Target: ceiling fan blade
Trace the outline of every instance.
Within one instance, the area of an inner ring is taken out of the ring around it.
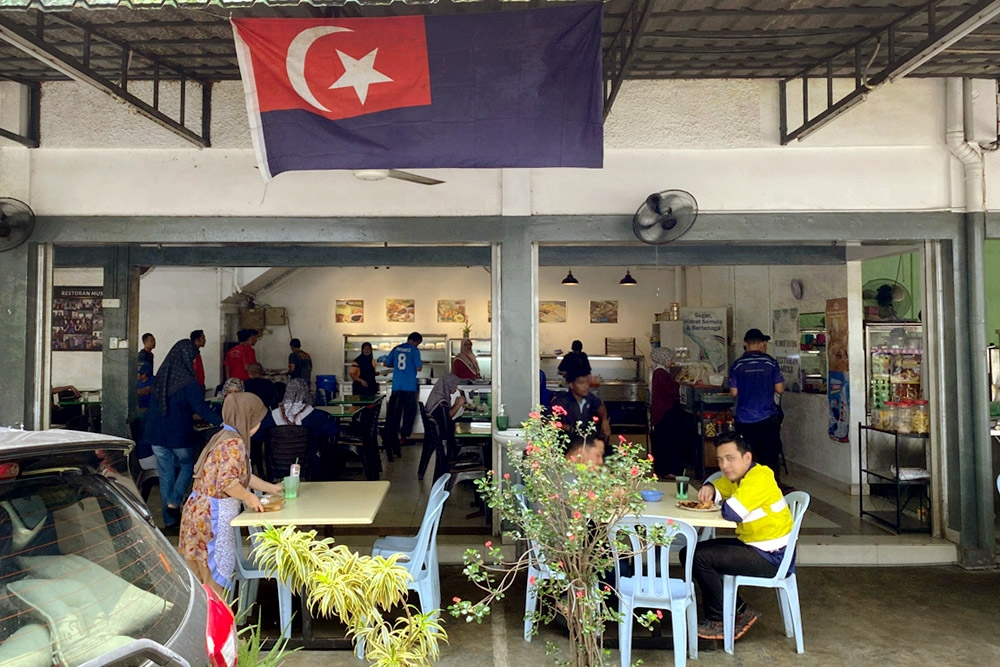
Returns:
[[[444,181],[400,170],[391,169],[386,172],[388,177],[424,185],[435,185],[444,183]]]

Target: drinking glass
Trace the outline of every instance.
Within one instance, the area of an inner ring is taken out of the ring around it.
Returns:
[[[687,500],[688,496],[689,484],[690,478],[686,476],[675,476],[676,490],[676,498],[680,500]]]
[[[283,479],[284,489],[284,494],[287,500],[297,498],[297,496],[300,478],[296,476],[288,476]]]

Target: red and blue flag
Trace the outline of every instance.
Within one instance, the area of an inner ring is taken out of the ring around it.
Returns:
[[[233,19],[234,33],[258,162],[266,178],[291,170],[350,169],[557,167],[602,167],[603,157],[601,50],[601,4],[578,4],[537,9],[460,15],[335,19]]]

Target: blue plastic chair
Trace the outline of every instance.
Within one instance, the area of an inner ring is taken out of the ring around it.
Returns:
[[[674,644],[674,667],[684,667],[688,654],[693,660],[698,656],[697,606],[692,575],[693,559],[697,541],[697,534],[693,526],[681,520],[671,519],[674,537],[683,537],[687,545],[692,545],[685,552],[683,579],[671,578],[669,571],[671,549],[642,544],[636,529],[642,527],[647,530],[656,525],[663,525],[667,520],[662,517],[629,515],[611,529],[610,536],[615,562],[616,587],[619,599],[619,612],[623,615],[618,626],[621,667],[631,666],[631,653],[633,614],[636,608],[668,610],[671,615]],[[618,539],[630,546],[633,576],[621,576]]]
[[[736,606],[737,590],[739,586],[751,586],[777,589],[778,598],[782,613],[786,637],[795,637],[797,653],[804,653],[800,606],[796,574],[788,572],[792,563],[803,518],[810,501],[810,495],[801,491],[794,491],[785,496],[785,500],[792,514],[793,525],[783,558],[777,572],[773,578],[766,578],[737,575],[723,575],[723,604],[724,648],[726,653],[732,654],[734,650]]]
[[[238,622],[242,622],[249,611],[250,605],[256,600],[259,580],[271,578],[253,562],[249,556],[244,553],[243,544],[243,537],[239,527],[233,527],[237,544],[236,555],[236,569],[233,582],[227,588],[227,598],[231,599],[233,592],[233,584],[238,585],[238,605],[236,617]],[[279,620],[281,628],[281,636],[286,639],[290,637],[290,631],[292,611],[292,595],[290,587],[282,581],[277,581],[279,608]],[[254,535],[262,531],[260,527],[252,526],[247,529],[253,544]]]

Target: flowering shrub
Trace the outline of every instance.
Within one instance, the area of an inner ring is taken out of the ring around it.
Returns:
[[[603,467],[567,461],[565,455],[569,440],[561,421],[567,413],[557,406],[550,417],[534,411],[523,425],[526,430],[524,455],[515,443],[507,446],[511,472],[498,477],[492,473],[476,483],[489,505],[499,509],[514,538],[528,541],[526,553],[515,563],[504,563],[500,548],[487,541],[487,558],[475,549],[465,552],[465,574],[488,594],[478,602],[454,598],[449,610],[455,617],[480,621],[489,613],[491,601],[502,598],[519,573],[533,563],[549,576],[531,577],[527,584],[536,590],[540,604],[533,616],[534,627],[552,621],[558,612],[566,618],[570,636],[571,659],[559,660],[557,647],[549,643],[549,653],[556,655],[557,663],[592,667],[606,664],[602,638],[604,625],[620,616],[606,604],[614,593],[612,586],[614,562],[608,529],[629,514],[640,514],[644,507],[639,490],[653,481],[652,459],[643,448],[618,435]],[[648,544],[669,544],[671,538],[665,529],[645,538]],[[577,432],[593,434],[596,424],[576,424]],[[647,626],[659,618],[651,611],[639,619]],[[619,554],[628,555],[628,549],[619,544]]]

